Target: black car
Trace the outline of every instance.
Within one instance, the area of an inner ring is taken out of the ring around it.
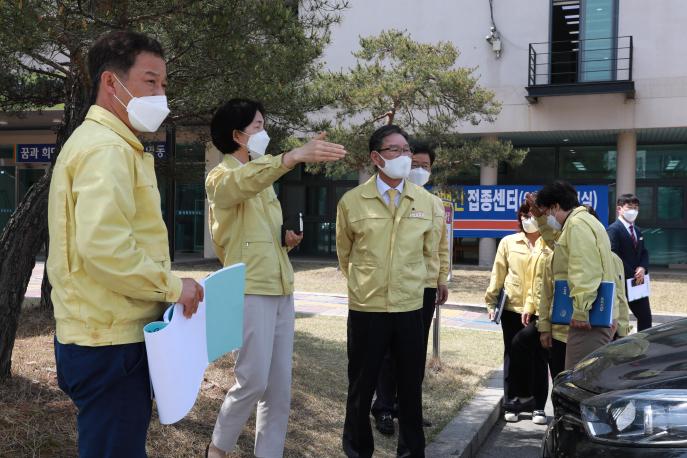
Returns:
[[[680,319],[618,340],[590,354],[570,371],[563,372],[556,379],[552,393],[554,417],[546,432],[542,447],[542,457],[625,457],[660,458],[687,457],[687,319]]]

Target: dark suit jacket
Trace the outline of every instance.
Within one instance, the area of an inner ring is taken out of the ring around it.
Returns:
[[[620,220],[617,220],[610,225],[607,230],[610,239],[612,251],[618,255],[623,261],[626,279],[632,278],[637,267],[642,266],[647,273],[649,261],[648,252],[644,244],[642,233],[635,224],[634,231],[638,241],[636,249],[628,231]]]

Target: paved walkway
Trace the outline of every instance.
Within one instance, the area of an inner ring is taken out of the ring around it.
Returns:
[[[328,316],[346,317],[348,312],[347,297],[343,295],[339,295],[305,292],[295,292],[295,306],[298,313]],[[441,325],[447,327],[491,331],[500,331],[500,327],[490,322],[482,308],[471,306],[460,306],[456,304],[448,304],[441,308]],[[27,298],[39,298],[44,267],[44,263],[38,262],[34,268],[26,294]]]

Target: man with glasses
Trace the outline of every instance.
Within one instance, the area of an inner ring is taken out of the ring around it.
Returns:
[[[433,256],[424,290],[423,303],[424,348],[425,364],[430,329],[436,306],[444,304],[448,297],[448,288],[447,283],[450,264],[449,244],[445,221],[444,207],[440,197],[430,194],[435,203],[434,223],[435,239],[436,244],[433,250]],[[372,406],[371,413],[375,419],[375,427],[382,434],[392,436],[395,432],[393,418],[398,416],[397,410],[396,381],[394,377],[389,352],[383,362],[378,379],[374,402]],[[407,180],[421,187],[428,183],[431,173],[431,169],[436,157],[434,150],[429,144],[421,141],[414,141],[412,148],[412,154],[411,170]],[[431,422],[423,417],[423,427],[432,427]]]
[[[399,440],[398,455],[406,457],[424,457],[425,440],[422,425],[421,383],[424,370],[424,333],[422,317],[423,292],[435,244],[433,227],[434,205],[430,194],[407,180],[411,167],[411,154],[407,134],[397,126],[387,125],[376,130],[369,140],[370,158],[379,172],[365,183],[346,193],[338,204],[336,233],[337,253],[341,270],[347,278],[349,306],[347,347],[349,360],[348,369],[349,386],[343,437],[343,449],[348,457],[372,457],[374,445],[369,415],[372,399],[381,365],[387,350],[390,355],[398,392]]]

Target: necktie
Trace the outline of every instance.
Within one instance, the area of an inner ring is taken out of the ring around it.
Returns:
[[[637,241],[633,226],[632,223],[629,227],[631,237],[634,247],[637,248]]]
[[[392,215],[395,215],[396,205],[396,196],[398,192],[395,188],[390,188],[387,192],[389,199],[388,207]]]

